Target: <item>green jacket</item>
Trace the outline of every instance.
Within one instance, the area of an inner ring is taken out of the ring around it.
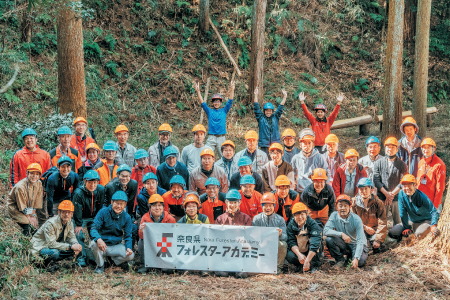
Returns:
[[[181,218],[177,223],[194,224],[210,224],[209,220],[207,216],[202,214],[197,214],[197,217],[193,220],[192,220],[186,215]]]
[[[320,226],[308,215],[304,228],[308,230],[309,244],[309,251],[318,252],[320,248],[322,241],[322,230]],[[300,233],[301,230],[298,225],[294,218],[292,218],[287,227],[287,238],[288,250],[292,249],[292,247],[297,246],[297,240],[296,236]]]

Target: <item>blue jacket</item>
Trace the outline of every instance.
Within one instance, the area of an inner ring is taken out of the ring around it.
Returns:
[[[138,196],[137,197],[137,206],[136,210],[139,215],[142,216],[149,211],[148,202],[150,196],[145,187],[140,191],[140,192]],[[157,194],[162,195],[167,192],[166,190],[161,188],[158,185],[157,190]]]
[[[408,137],[404,136],[399,140],[399,152],[398,150],[397,155],[407,166],[408,170],[408,174],[411,174],[417,177],[418,167],[419,162],[423,155],[421,148],[421,144],[422,140],[419,136],[415,136],[417,137],[417,141],[415,145],[416,149],[415,147],[411,152],[408,152],[408,151],[405,145],[406,145],[407,138]]]
[[[399,211],[403,226],[406,229],[412,229],[408,221],[410,220],[414,223],[420,223],[426,220],[431,220],[431,225],[436,225],[439,219],[439,214],[430,199],[420,190],[416,189],[416,192],[410,197],[401,190],[399,194],[398,203]]]
[[[208,134],[213,135],[223,135],[227,133],[226,126],[226,116],[230,109],[233,103],[233,99],[229,99],[226,104],[223,108],[216,109],[208,107],[204,101],[201,106],[204,110],[208,117],[209,126],[209,130]]]
[[[280,138],[279,127],[278,123],[281,116],[283,112],[284,105],[279,105],[276,111],[271,115],[272,123],[272,127],[270,128],[264,113],[260,109],[259,103],[254,103],[254,110],[255,116],[258,122],[259,130],[259,138],[258,147],[268,147],[274,142],[280,143]]]
[[[125,244],[126,248],[132,249],[132,232],[133,224],[131,218],[128,213],[124,211],[119,215],[114,212],[111,205],[101,209],[97,214],[94,220],[90,233],[91,238],[96,242],[100,238],[105,242],[107,246],[111,246],[116,245],[121,243],[123,238],[125,240]]]
[[[47,185],[46,189],[47,197],[47,208],[50,215],[53,216],[52,210],[53,212],[53,202],[59,203],[63,200],[71,200],[70,188],[73,187],[73,191],[79,187],[79,176],[74,172],[72,170],[66,178],[62,178],[59,171],[49,176],[47,180]]]
[[[177,175],[181,175],[185,181],[186,183],[186,188],[189,187],[189,176],[190,176],[187,168],[184,164],[178,161],[177,160],[175,167],[175,168],[170,169],[167,165],[167,163],[165,162],[159,166],[158,166],[156,174],[158,179],[158,186],[166,190],[170,190],[170,181],[173,176]]]

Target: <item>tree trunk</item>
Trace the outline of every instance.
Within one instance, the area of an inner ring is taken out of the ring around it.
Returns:
[[[64,9],[59,12],[57,19],[57,46],[58,68],[58,105],[62,114],[73,112],[73,117],[87,117],[85,80],[83,44],[82,23],[81,17],[79,19],[71,9]]]
[[[413,11],[413,7],[418,7],[418,3],[417,5],[418,0],[405,0],[404,26],[404,41],[406,45],[414,45],[414,37],[416,33],[416,18],[417,12]]]
[[[419,126],[419,136],[426,136],[427,118],[427,97],[428,75],[429,49],[429,39],[431,10],[431,0],[418,0],[417,27],[417,31],[415,43],[414,77],[413,80],[413,104],[412,109],[414,118]]]
[[[404,0],[391,0],[389,6],[389,14],[386,56],[385,83],[383,115],[384,121],[382,135],[383,140],[391,136],[399,138],[400,136],[400,126],[402,119],[402,69],[403,47],[403,27],[404,23],[403,19],[404,7]]]
[[[254,0],[251,29],[251,50],[250,54],[249,87],[249,100],[252,104],[254,100],[254,92],[255,88],[258,88],[258,99],[263,100],[264,93],[263,88],[263,69],[264,57],[265,35],[265,21],[267,0]]]
[[[200,0],[199,7],[199,26],[202,32],[205,33],[208,31],[209,31],[209,0]]]
[[[22,42],[30,43],[31,42],[32,32],[32,20],[31,16],[32,12],[31,10],[29,11],[26,9],[24,9],[23,12],[21,27],[21,38]]]

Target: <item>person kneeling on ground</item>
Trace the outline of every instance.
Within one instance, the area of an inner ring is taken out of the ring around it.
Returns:
[[[410,174],[406,174],[401,181],[402,189],[399,194],[398,207],[399,205],[399,212],[402,223],[394,226],[389,232],[390,237],[399,241],[404,237],[408,237],[410,234],[414,233],[418,239],[423,239],[430,231],[433,236],[437,236],[441,233],[437,227],[437,223],[439,219],[439,214],[430,199],[421,191],[415,188],[416,180],[414,176]]]
[[[304,203],[297,203],[292,207],[293,218],[289,223],[287,227],[287,238],[288,250],[286,258],[288,262],[298,267],[298,272],[311,270],[311,273],[317,272],[321,264],[321,257],[323,249],[322,244],[322,229],[308,214],[308,209]]]
[[[142,267],[138,271],[138,273],[145,273],[150,269],[145,266],[144,238],[143,231],[147,223],[176,223],[175,219],[166,211],[164,211],[164,200],[159,194],[154,194],[149,198],[148,203],[150,210],[146,213],[142,217],[139,229],[139,235],[138,250],[141,260]]]
[[[336,260],[336,267],[341,268],[346,267],[347,263],[352,259],[352,268],[364,267],[368,256],[367,241],[364,231],[362,220],[359,216],[351,211],[352,202],[350,197],[344,194],[339,196],[336,200],[337,211],[332,213],[323,230],[323,235],[327,236],[326,240],[326,244],[332,257]],[[344,255],[347,255],[347,260],[344,259]]]
[[[209,220],[207,216],[198,212],[201,207],[198,194],[195,192],[188,192],[184,194],[182,204],[185,211],[185,215],[181,219],[177,221],[177,223],[194,224],[210,224]]]
[[[380,252],[380,248],[386,237],[387,233],[387,220],[385,207],[383,202],[375,195],[373,195],[373,186],[372,181],[368,178],[362,178],[357,182],[358,193],[354,199],[353,197],[354,204],[352,207],[352,211],[360,217],[362,221],[366,237],[372,246],[373,252],[375,254]]]
[[[44,266],[48,267],[50,263],[59,261],[68,258],[72,259],[80,254],[82,250],[82,246],[78,242],[75,235],[72,219],[74,211],[74,206],[70,200],[63,200],[58,207],[58,215],[48,220],[36,233],[31,240],[33,247],[31,251],[33,255],[38,255],[44,258]]]
[[[90,234],[92,241],[90,246],[96,261],[97,266],[94,273],[100,274],[104,272],[105,257],[110,256],[116,265],[124,264],[121,266],[124,270],[128,269],[128,261],[133,260],[134,256],[132,249],[132,236],[133,224],[130,215],[124,211],[127,204],[127,195],[122,191],[116,191],[111,198],[112,205],[104,208],[99,211],[94,220]],[[121,244],[123,239],[126,244]]]
[[[270,193],[265,193],[262,198],[260,202],[262,206],[263,212],[254,217],[252,222],[252,226],[269,227],[276,227],[279,233],[278,251],[277,270],[277,274],[281,274],[281,269],[283,266],[287,251],[287,245],[286,241],[287,237],[286,232],[286,225],[285,221],[283,217],[275,213],[275,208],[276,200],[274,194]]]

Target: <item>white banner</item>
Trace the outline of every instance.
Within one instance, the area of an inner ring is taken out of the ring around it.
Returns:
[[[145,263],[146,267],[174,269],[208,271],[267,273],[276,274],[277,268],[278,242],[278,232],[276,228],[266,227],[251,227],[211,225],[207,224],[173,224],[147,223],[144,229],[144,239]]]

